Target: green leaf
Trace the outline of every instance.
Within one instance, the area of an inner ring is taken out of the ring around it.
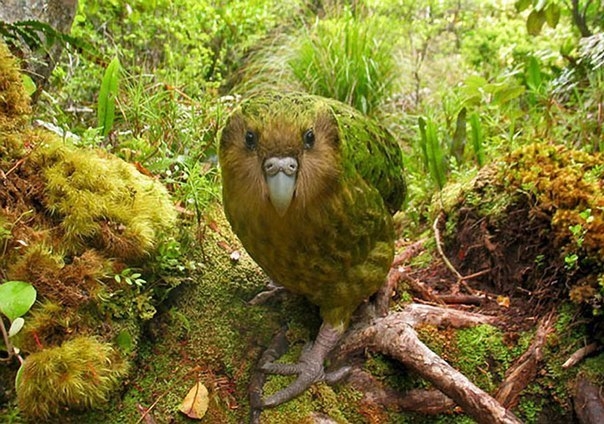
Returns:
[[[15,379],[15,388],[18,389],[19,385],[20,384],[24,368],[25,362],[23,362],[19,368],[16,374]]]
[[[493,103],[500,105],[504,104],[520,96],[525,92],[525,88],[519,85],[517,86],[505,86],[497,89],[494,93],[493,99]]]
[[[550,3],[544,10],[546,21],[550,28],[556,28],[559,22],[561,14],[561,10],[558,4]]]
[[[109,64],[103,77],[99,94],[97,108],[97,126],[102,129],[102,134],[105,138],[112,129],[115,117],[115,102],[118,91],[120,64],[119,60],[116,56]]]
[[[530,89],[534,91],[538,90],[542,83],[543,78],[539,61],[533,56],[530,56],[527,63],[526,68],[526,78],[527,84]]]
[[[119,347],[124,351],[129,353],[133,350],[134,344],[131,334],[126,330],[122,330],[118,334],[116,338],[116,342]]]
[[[515,3],[515,8],[517,12],[521,12],[525,10],[532,4],[532,0],[517,0]]]
[[[21,75],[24,88],[26,92],[29,96],[32,96],[35,92],[37,88],[36,85],[30,76],[25,74]]]
[[[459,112],[457,116],[455,132],[454,131],[451,147],[451,153],[457,161],[457,163],[461,163],[463,159],[463,155],[465,147],[467,130],[466,115],[467,110],[464,106]]]
[[[29,283],[18,281],[10,281],[0,285],[0,312],[9,318],[11,322],[17,318],[27,313],[36,300],[36,289]]]
[[[23,327],[25,322],[23,318],[22,317],[18,317],[12,322],[8,332],[9,337],[12,337],[18,333]]]
[[[485,164],[484,151],[484,137],[482,132],[482,128],[479,115],[475,112],[470,115],[469,121],[471,130],[471,138],[472,144],[477,160],[479,166],[481,167]]]
[[[545,12],[543,10],[539,11],[535,10],[532,10],[529,15],[527,19],[527,30],[530,35],[534,36],[539,35],[546,20],[545,16]]]
[[[436,126],[431,119],[427,120],[420,116],[419,121],[422,149],[422,150],[427,167],[431,176],[438,186],[441,191],[446,182],[446,171],[444,153],[438,135]]]

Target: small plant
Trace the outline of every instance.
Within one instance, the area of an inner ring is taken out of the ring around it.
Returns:
[[[9,361],[16,356],[22,365],[17,374],[17,382],[21,373],[24,360],[19,353],[19,349],[12,344],[11,339],[14,336],[23,328],[25,322],[22,316],[26,314],[35,302],[37,293],[34,287],[30,284],[26,282],[16,281],[9,281],[0,285],[0,330],[2,333],[4,344],[7,354],[7,358],[0,359],[0,361]],[[2,315],[9,319],[10,326],[7,332]]]
[[[392,92],[397,69],[393,54],[394,50],[393,34],[385,30],[390,27],[380,19],[367,17],[362,19],[354,16],[347,16],[337,19],[319,20],[309,32],[300,37],[298,47],[294,47],[295,52],[289,64],[295,76],[309,92],[327,97],[334,98],[351,105],[364,113],[372,113]]]
[[[145,286],[146,282],[141,276],[142,274],[130,268],[126,268],[119,273],[114,275],[114,280],[119,283],[123,282],[122,281],[131,286],[135,286],[140,287]]]
[[[440,142],[436,125],[431,119],[426,120],[424,117],[419,117],[420,145],[423,161],[425,166],[428,170],[430,175],[437,185],[440,191],[444,187],[447,178],[446,171],[446,163],[444,150]]]
[[[72,409],[83,409],[97,407],[106,402],[119,381],[127,372],[126,364],[112,346],[89,336],[79,336],[56,347],[50,347],[31,354],[24,363],[21,379],[17,385],[18,403],[22,413],[33,419],[46,419],[63,411],[65,407]]]
[[[120,66],[119,58],[115,57],[108,65],[103,78],[98,98],[97,109],[97,126],[101,129],[101,133],[104,137],[108,136],[113,126],[115,118],[115,108],[118,91],[119,82]]]

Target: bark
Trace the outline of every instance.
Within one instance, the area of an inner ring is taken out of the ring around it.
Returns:
[[[512,408],[517,405],[520,394],[536,376],[539,365],[543,358],[543,348],[546,342],[547,337],[553,329],[554,317],[554,313],[549,313],[540,323],[533,341],[525,353],[507,370],[505,380],[500,386],[495,397],[501,404],[507,408]]]
[[[57,31],[65,34],[69,33],[76,13],[78,4],[77,0],[0,0],[0,21],[11,23],[33,20],[45,23],[51,26]],[[56,42],[48,49],[31,50],[24,42],[20,47],[21,52],[12,52],[25,59],[25,66],[27,72],[36,84],[37,89],[32,98],[33,103],[46,85],[51,73],[59,59],[63,48],[62,44]]]
[[[383,318],[376,320],[369,326],[354,332],[347,337],[337,354],[340,355],[366,348],[385,354],[399,361],[411,370],[427,380],[464,410],[469,415],[480,424],[521,423],[511,412],[507,410],[492,397],[476,386],[462,374],[453,368],[420,341],[413,327],[419,324],[443,325],[457,327],[493,322],[494,318],[481,315],[417,304],[411,304],[403,312],[393,313]]]

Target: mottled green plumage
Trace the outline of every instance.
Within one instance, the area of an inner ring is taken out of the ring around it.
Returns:
[[[228,219],[248,252],[276,283],[304,296],[319,306],[323,319],[335,328],[344,329],[357,306],[383,284],[393,257],[394,230],[389,211],[398,210],[405,196],[401,151],[396,142],[386,130],[348,106],[336,101],[304,94],[281,94],[271,93],[247,99],[231,116],[223,132],[219,157],[222,170],[224,207]],[[294,197],[284,215],[278,214],[270,201],[262,167],[267,157],[296,157],[299,166]],[[312,147],[305,143],[305,134],[311,128],[314,136]],[[256,142],[246,144],[247,133],[255,134]]]

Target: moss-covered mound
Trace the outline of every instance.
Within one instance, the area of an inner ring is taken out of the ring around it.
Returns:
[[[476,310],[497,316],[500,325],[501,349],[483,357],[468,368],[463,363],[477,355],[487,342],[490,348],[498,346],[483,335],[474,346],[467,339],[451,350],[451,341],[439,342],[439,337],[430,336],[424,339],[434,349],[452,353],[452,363],[484,388],[491,391],[500,384],[509,366],[527,347],[527,342],[533,338],[536,325],[552,313],[554,323],[540,351],[543,358],[514,410],[525,422],[574,422],[573,401],[579,381],[586,379],[601,388],[604,384],[604,354],[596,351],[573,366],[564,366],[565,362],[586,345],[602,343],[604,280],[604,157],[597,153],[591,154],[561,146],[534,143],[515,150],[480,172],[470,185],[446,187],[443,198],[454,200],[445,202],[446,221],[440,220],[446,255],[461,275],[470,276],[465,287],[453,284],[456,290],[476,290],[472,294],[488,295]],[[418,277],[436,275],[452,276],[448,269],[434,262]],[[447,293],[451,289],[433,279],[435,292]],[[478,328],[466,331],[473,339],[478,333]]]
[[[600,154],[590,154],[560,146],[532,144],[508,154],[497,167],[483,170],[476,180],[472,189],[464,193],[450,209],[448,224],[451,229],[448,240],[449,256],[464,275],[489,270],[476,279],[485,289],[513,296],[529,296],[536,305],[546,306],[551,302],[570,297],[574,302],[589,304],[595,315],[602,315],[604,280],[604,157]]]
[[[21,410],[26,411],[28,416],[47,419],[60,413],[64,407],[82,409],[100,406],[108,400],[112,390],[116,388],[120,377],[124,376],[127,370],[126,363],[110,344],[101,342],[92,337],[80,336],[67,341],[60,346],[47,348],[28,356],[19,379],[18,399]]]
[[[107,399],[126,369],[128,354],[135,348],[143,322],[153,316],[157,298],[171,286],[162,280],[162,255],[172,255],[178,244],[171,236],[177,215],[167,190],[157,181],[140,173],[134,166],[101,150],[74,146],[43,130],[32,128],[29,124],[31,109],[23,88],[17,66],[4,45],[0,44],[0,265],[2,279],[24,281],[32,284],[37,292],[37,302],[25,319],[25,328],[12,340],[25,359],[22,376],[16,388],[22,413],[34,420],[48,417],[65,409],[97,406]],[[12,389],[15,368],[0,366],[0,386]]]

